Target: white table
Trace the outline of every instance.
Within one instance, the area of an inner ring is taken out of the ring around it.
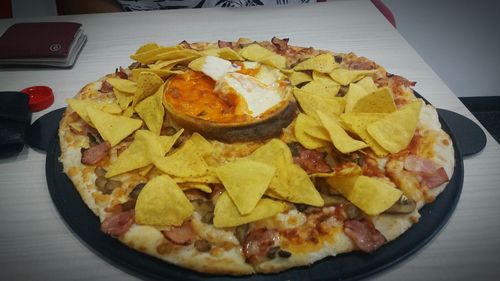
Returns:
[[[369,1],[350,1],[280,8],[211,9],[166,11],[5,20],[0,21],[0,33],[15,21],[74,21],[82,23],[88,36],[88,42],[73,69],[64,70],[43,69],[35,70],[0,70],[0,90],[18,90],[31,85],[48,85],[55,90],[55,104],[47,110],[34,114],[34,119],[52,110],[65,106],[64,99],[73,96],[84,84],[112,71],[120,65],[127,66],[130,62],[129,55],[140,45],[146,42],[173,44],[183,40],[194,41],[234,40],[241,36],[263,41],[274,37],[290,37],[291,44],[311,46],[342,52],[349,51],[371,58],[390,71],[418,82],[415,89],[436,106],[457,112],[476,120],[432,70],[373,6]],[[20,155],[0,162],[0,280],[137,280],[136,278],[114,267],[90,251],[65,225],[50,199],[45,178],[45,154],[26,148]],[[488,144],[482,152],[465,160],[465,177],[462,195],[455,212],[441,233],[422,250],[407,260],[373,278],[381,280],[491,280],[500,278],[500,160],[500,147],[487,132]]]

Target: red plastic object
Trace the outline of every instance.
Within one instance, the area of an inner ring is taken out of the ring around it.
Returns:
[[[394,16],[390,9],[380,0],[371,0],[371,1],[374,5],[385,17],[394,27],[395,28],[397,28],[396,23],[395,17]]]
[[[53,92],[51,88],[47,86],[31,86],[20,91],[29,96],[29,107],[32,112],[37,112],[45,109],[52,105],[54,101],[54,97]]]

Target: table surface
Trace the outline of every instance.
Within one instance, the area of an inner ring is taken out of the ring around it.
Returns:
[[[351,51],[374,60],[391,72],[418,82],[415,89],[436,106],[462,114],[479,123],[416,52],[368,1],[351,1],[273,8],[213,9],[163,11],[4,20],[0,21],[1,34],[12,23],[20,21],[75,21],[83,24],[89,39],[73,69],[0,70],[0,91],[17,90],[33,85],[48,85],[55,90],[55,104],[48,109],[33,115],[33,120],[52,110],[65,106],[64,100],[71,97],[87,82],[95,80],[119,66],[126,66],[131,63],[129,56],[140,45],[147,42],[156,42],[167,45],[177,43],[183,40],[196,41],[234,40],[240,37],[247,37],[256,40],[268,40],[274,36],[290,38],[291,44],[345,52]],[[85,246],[67,227],[57,212],[49,195],[45,178],[45,154],[27,148],[16,157],[0,161],[0,280],[138,280],[135,276],[130,275],[104,261]],[[488,143],[481,153],[464,159],[465,170],[463,191],[457,208],[448,223],[434,240],[412,257],[372,278],[380,280],[492,280],[500,276],[500,224],[498,217],[500,210],[500,147],[487,132]]]

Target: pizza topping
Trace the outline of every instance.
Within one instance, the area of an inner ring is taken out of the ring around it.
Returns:
[[[332,171],[331,167],[326,163],[325,159],[326,153],[321,152],[314,150],[310,150],[299,146],[298,149],[298,155],[295,157],[293,157],[294,163],[300,166],[308,173],[328,173]]]
[[[289,38],[280,39],[276,37],[273,37],[271,40],[272,44],[276,47],[278,53],[281,54],[285,54],[288,48],[288,46]]]
[[[100,87],[99,92],[104,93],[108,93],[113,91],[113,86],[109,83],[107,81],[103,81],[101,85],[101,89]]]
[[[195,241],[194,246],[198,251],[203,252],[207,252],[211,250],[212,248],[212,246],[207,240],[203,239],[201,240],[199,240]]]
[[[93,146],[87,149],[82,148],[81,150],[82,154],[81,162],[84,164],[91,165],[95,165],[107,156],[109,151],[111,147],[109,142],[103,142],[103,143],[96,145]]]
[[[429,188],[434,188],[450,180],[444,168],[440,167],[433,173],[429,175],[423,175],[422,178],[422,182]]]
[[[363,220],[349,220],[344,222],[344,230],[346,234],[360,250],[369,253],[374,251],[384,244],[386,240],[382,234],[376,229],[370,221],[365,219]]]
[[[409,198],[404,195],[402,195],[398,201],[395,204],[385,211],[385,213],[396,214],[405,214],[410,213],[414,211],[416,207],[416,202],[413,200]]]
[[[279,236],[277,232],[271,229],[263,228],[258,228],[250,231],[246,237],[243,244],[243,252],[246,258],[247,262],[256,263],[260,261],[265,258],[268,252],[271,247],[279,245]]]
[[[120,66],[119,68],[115,69],[115,75],[120,78],[123,79],[128,79],[128,74],[127,74],[125,69]]]
[[[131,211],[122,212],[112,216],[104,220],[101,224],[101,230],[105,233],[116,237],[120,236],[128,231],[131,226],[134,222],[134,210],[129,210]]]
[[[413,154],[409,154],[405,159],[404,168],[409,171],[419,174],[422,178],[422,182],[429,188],[433,188],[438,186],[443,183],[449,180],[449,178],[444,168],[443,167],[439,167],[431,160]]]
[[[423,194],[420,188],[420,184],[416,174],[404,170],[404,162],[396,159],[392,159],[386,163],[386,173],[389,178],[397,185],[399,189],[403,191],[406,196],[413,200],[417,202],[421,201],[423,198]]]
[[[162,231],[163,236],[171,242],[178,245],[188,245],[192,243],[194,239],[195,235],[195,233],[191,223],[191,221],[186,221],[179,227],[173,227],[169,230]]]
[[[95,183],[98,190],[105,194],[110,194],[114,191],[113,190],[121,186],[122,183],[119,181],[107,179],[104,177],[97,177]]]

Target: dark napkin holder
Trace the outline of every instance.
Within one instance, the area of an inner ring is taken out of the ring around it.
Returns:
[[[29,96],[20,92],[0,92],[0,158],[7,158],[16,155],[22,151],[26,140],[31,120],[31,112],[28,106]]]

